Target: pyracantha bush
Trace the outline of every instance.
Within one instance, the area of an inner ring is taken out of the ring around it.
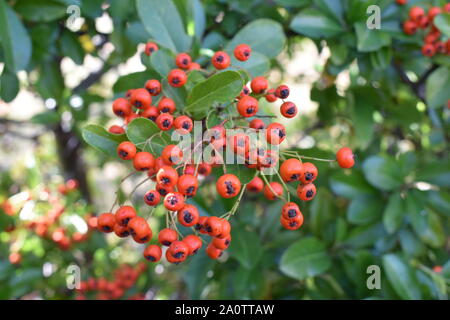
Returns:
[[[345,147],[337,151],[335,159],[322,159],[302,156],[298,151],[280,149],[280,145],[286,140],[287,132],[283,124],[269,121],[273,116],[263,114],[259,107],[261,98],[270,103],[280,101],[280,113],[283,117],[292,118],[298,115],[298,107],[293,101],[289,101],[290,87],[284,84],[271,88],[268,80],[260,75],[251,79],[246,69],[231,65],[231,53],[237,61],[245,62],[251,57],[252,48],[245,44],[238,44],[232,52],[216,51],[209,61],[195,62],[188,53],[179,53],[172,62],[177,67],[167,71],[165,79],[149,79],[139,88],[129,88],[124,97],[118,97],[112,104],[112,112],[123,120],[123,125],[112,125],[106,134],[115,135],[117,144],[116,153],[118,158],[130,162],[134,169],[132,173],[141,172],[148,176],[131,193],[128,198],[144,183],[152,180],[155,185],[144,194],[143,202],[152,208],[162,204],[166,210],[166,226],[155,236],[147,220],[155,210],[146,215],[140,214],[133,205],[115,202],[109,212],[102,213],[98,218],[98,231],[115,234],[119,237],[132,237],[137,243],[149,244],[143,252],[144,258],[152,262],[160,261],[163,255],[170,263],[180,263],[205,246],[207,255],[213,259],[219,258],[231,243],[231,217],[237,212],[244,192],[263,193],[268,201],[284,201],[280,216],[280,223],[287,230],[297,230],[303,225],[304,217],[299,206],[291,200],[290,184],[296,184],[296,196],[302,201],[312,201],[316,194],[315,182],[319,173],[314,161],[337,162],[341,168],[352,168],[355,162],[352,150]],[[201,215],[198,208],[190,202],[215,167],[222,170],[215,182],[217,194],[224,198],[236,198],[235,203],[231,210],[219,216],[209,216]],[[145,55],[150,56],[159,50],[157,44],[150,42],[146,44]],[[190,228],[192,234],[181,234],[178,225]],[[189,92],[185,98],[179,90]],[[154,237],[157,241],[149,243]]]

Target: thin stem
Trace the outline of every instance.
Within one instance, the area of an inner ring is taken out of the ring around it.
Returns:
[[[227,220],[228,220],[230,216],[234,215],[238,208],[244,193],[245,193],[247,183],[246,185],[245,183],[242,187],[238,198],[234,204],[232,208],[227,214]]]
[[[138,187],[142,185],[146,182],[150,180],[149,176],[148,178],[145,179],[136,185],[135,187],[131,192],[128,197],[130,200],[132,197],[132,196],[138,188]]]
[[[277,170],[276,172],[278,176],[280,181],[287,193],[287,201],[290,202],[290,192],[288,187],[284,181],[283,180],[281,176]]]

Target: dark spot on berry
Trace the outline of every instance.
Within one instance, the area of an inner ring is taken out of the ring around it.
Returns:
[[[314,195],[314,191],[312,190],[308,190],[306,193],[306,197],[309,198],[313,197]]]
[[[246,113],[248,114],[252,114],[254,112],[254,108],[252,107],[250,107],[246,109]]]
[[[286,112],[287,114],[292,115],[296,113],[296,108],[294,107],[289,108]]]
[[[243,53],[245,57],[248,57],[250,54],[250,52],[248,51],[244,51]]]
[[[135,104],[135,106],[139,108],[142,107],[142,102],[140,101],[136,101]]]
[[[188,130],[190,129],[190,123],[186,121],[187,122],[183,122],[182,127],[183,129]]]
[[[163,113],[167,113],[171,110],[170,109],[166,107],[162,109],[162,110]]]
[[[119,111],[116,113],[120,116],[123,116],[124,114],[124,112],[123,111]]]
[[[150,52],[154,52],[155,50],[152,46],[150,49]]]
[[[120,236],[125,237],[129,236],[130,234],[130,232],[128,231],[123,231],[120,235]]]
[[[163,243],[162,244],[166,246],[170,246],[171,244],[171,242],[166,240],[161,242]]]
[[[265,149],[261,148],[258,148],[257,150],[257,154],[258,156],[262,156],[265,155]]]
[[[119,152],[121,157],[127,157],[128,156],[128,152],[122,150]]]
[[[289,209],[288,212],[288,216],[291,218],[293,218],[297,215],[297,211],[294,209]]]
[[[227,194],[233,194],[235,193],[235,189],[232,183],[233,182],[227,181],[225,182],[226,190]]]
[[[170,196],[168,200],[169,204],[174,205],[178,203],[178,200],[176,196],[172,196],[171,198]]]
[[[156,261],[156,258],[150,255],[148,255],[147,254],[146,259],[153,262]]]
[[[107,232],[111,231],[113,229],[111,227],[107,226],[103,226],[103,230]]]
[[[171,179],[167,177],[163,177],[161,180],[162,184],[169,184],[171,180]]]
[[[149,119],[153,121],[157,120],[156,119],[156,116],[152,116],[147,119]]]
[[[193,255],[197,254],[198,250],[198,248],[196,249],[192,252],[192,256]]]
[[[171,156],[170,155],[169,160],[171,163],[175,163],[179,161],[181,159],[177,156]]]
[[[201,230],[203,226],[200,224],[196,224],[194,228],[196,228],[194,229],[198,231]]]
[[[187,188],[185,193],[188,195],[190,195],[195,191],[195,187],[193,186],[191,186]]]
[[[157,191],[161,194],[160,195],[164,196],[167,195],[168,191],[165,189],[162,188]]]
[[[178,84],[182,81],[177,77],[176,77],[172,79],[172,83],[174,84]]]
[[[183,65],[187,66],[189,62],[188,59],[183,59],[182,62]]]
[[[289,89],[282,89],[280,92],[280,97],[283,99],[287,98],[289,95]]]
[[[306,173],[305,174],[305,180],[310,181],[314,178],[314,175],[312,173],[308,172]]]
[[[297,221],[293,220],[295,221],[290,221],[289,224],[290,227],[294,227],[297,226]]]
[[[281,139],[282,138],[285,136],[285,132],[284,131],[279,129],[278,131],[278,135]]]
[[[248,88],[244,88],[243,91],[244,94],[247,95],[248,95],[250,91],[249,90]]]
[[[221,257],[223,253],[223,251],[221,251],[218,256],[219,257]]]
[[[146,198],[149,202],[153,202],[155,198],[155,195],[152,193],[148,193],[150,194],[147,194]]]
[[[187,223],[191,223],[193,219],[193,217],[189,211],[185,211],[183,214],[183,220]]]
[[[129,222],[130,218],[126,218],[122,220],[122,224],[123,226],[127,226],[128,222]]]
[[[149,240],[149,237],[147,236],[140,238],[140,241],[145,242]]]
[[[231,243],[230,242],[227,238],[224,243],[225,243],[226,247],[227,246]]]
[[[170,121],[166,119],[166,121],[165,119],[162,123],[163,127],[168,128],[166,127],[170,127],[171,123]]]
[[[174,254],[173,253],[173,257],[177,259],[183,258],[184,254],[184,252],[180,252],[182,251],[178,252]]]
[[[223,62],[224,61],[224,57],[222,55],[218,55],[216,58],[216,61],[219,62]]]

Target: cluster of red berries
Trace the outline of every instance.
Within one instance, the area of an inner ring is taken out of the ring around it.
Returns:
[[[21,225],[12,224],[7,226],[6,231],[10,233],[21,230],[24,228],[33,232],[39,237],[47,240],[57,245],[60,250],[69,250],[73,244],[84,242],[89,239],[92,230],[96,230],[97,226],[97,218],[89,214],[84,217],[88,228],[88,232],[84,233],[76,231],[72,231],[72,228],[61,221],[61,216],[67,211],[60,194],[65,195],[77,189],[78,184],[76,180],[69,180],[65,183],[57,186],[59,193],[52,192],[49,187],[41,191],[41,196],[45,196],[47,203],[51,208],[32,220],[27,220]],[[19,211],[7,200],[2,203],[1,207],[6,214],[12,216]],[[17,264],[21,262],[21,255],[19,251],[15,251],[10,253],[10,263]],[[33,196],[29,193],[27,201],[33,200]]]
[[[423,56],[431,57],[437,54],[450,54],[450,39],[444,39],[439,29],[434,24],[434,18],[439,14],[445,12],[450,13],[450,2],[442,8],[438,7],[430,7],[427,13],[422,7],[416,6],[411,7],[409,14],[409,19],[404,22],[403,26],[403,30],[406,34],[411,35],[415,34],[420,29],[424,30],[422,52]]]
[[[210,176],[213,167],[222,165],[224,148],[228,146],[246,167],[260,171],[266,168],[274,168],[278,163],[279,155],[263,145],[252,142],[249,135],[245,133],[229,133],[225,127],[226,120],[209,129],[209,136],[201,141],[213,147],[212,158],[199,163],[194,163],[189,155],[177,145],[169,144],[164,147],[159,158],[149,152],[140,150],[130,141],[121,142],[116,149],[120,159],[132,161],[135,171],[146,173],[150,179],[156,182],[155,187],[144,194],[144,202],[149,206],[156,206],[162,202],[167,212],[167,226],[158,233],[158,244],[150,244],[143,250],[143,255],[148,261],[156,262],[160,260],[163,254],[163,247],[167,247],[165,254],[167,261],[174,263],[182,262],[189,256],[196,254],[203,244],[200,234],[209,235],[211,240],[206,249],[208,256],[214,259],[220,257],[231,241],[231,227],[229,220],[236,210],[240,200],[238,200],[232,210],[220,217],[214,216],[200,216],[199,211],[194,205],[187,203],[188,198],[195,196],[199,187],[199,176]],[[217,179],[216,184],[217,193],[224,198],[242,197],[244,191],[257,192],[263,191],[266,198],[272,200],[283,197],[284,187],[289,194],[285,182],[301,181],[296,192],[301,200],[308,201],[314,198],[316,189],[313,183],[318,174],[317,168],[310,162],[302,163],[300,155],[286,151],[285,155],[296,157],[283,162],[279,171],[280,182],[268,182],[264,175],[258,173],[253,180],[244,187],[237,176],[226,172],[226,165],[224,165],[224,174]],[[162,90],[160,81],[150,78],[143,88],[129,90],[125,97],[116,99],[113,103],[113,112],[118,116],[124,118],[127,125],[135,117],[145,117],[155,122],[159,129],[163,131],[174,129],[183,134],[189,134],[193,128],[193,122],[191,118],[177,111],[175,102],[171,98],[162,96],[156,106],[152,106],[152,97],[160,95]],[[282,124],[274,122],[267,125],[264,121],[257,116],[259,100],[264,97],[269,103],[282,99],[280,112],[284,117],[293,118],[298,112],[296,105],[292,102],[284,100],[289,97],[290,89],[286,84],[270,89],[268,79],[259,76],[252,79],[249,88],[245,86],[234,102],[237,111],[247,125],[239,126],[256,131],[265,130],[265,139],[268,144],[277,146],[286,139],[286,129]],[[152,229],[146,219],[138,215],[134,207],[129,205],[122,205],[114,212],[104,213],[98,217],[98,230],[107,233],[114,233],[119,237],[132,237],[134,241],[141,244],[150,242],[153,235]],[[178,68],[170,71],[167,76],[169,85],[176,87],[183,86],[187,80],[186,71],[202,68],[186,53],[179,53],[174,60]],[[296,203],[286,201],[282,211],[281,224],[288,229],[297,229],[303,224],[303,217]],[[230,66],[230,57],[225,51],[218,51],[212,56],[211,63],[216,70],[223,70]],[[354,165],[353,154],[349,148],[343,148],[338,152],[337,159],[340,166],[350,168]],[[234,57],[243,62],[251,57],[251,48],[245,44],[240,44],[234,48]],[[183,236],[176,227],[177,223],[183,226],[193,228],[196,233]],[[146,46],[145,54],[150,55],[159,48],[155,43],[149,42]],[[124,127],[114,126],[108,130],[113,133],[120,134],[125,132]],[[252,121],[244,120],[256,116]],[[173,114],[179,115],[174,119]]]
[[[134,268],[127,264],[119,266],[113,273],[113,280],[108,280],[104,277],[96,278],[92,277],[84,281],[80,282],[80,286],[77,290],[76,300],[84,300],[88,299],[105,300],[113,299],[115,300],[123,298],[129,289],[134,286],[136,282],[147,267],[144,263],[140,263]],[[144,295],[139,293],[127,298],[130,300],[143,300],[145,299]]]

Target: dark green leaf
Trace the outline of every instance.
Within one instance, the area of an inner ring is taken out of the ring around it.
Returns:
[[[403,182],[404,178],[401,174],[401,171],[398,166],[396,162],[393,158],[387,157],[376,156],[372,156],[364,161],[363,166],[363,171],[366,178],[371,184],[379,189],[384,190],[392,190],[401,186]]]
[[[450,71],[448,67],[442,66],[433,72],[428,78],[426,82],[426,100],[430,108],[436,108],[444,105],[450,98]]]
[[[248,44],[254,52],[258,52],[270,58],[276,57],[280,53],[284,46],[286,39],[281,25],[274,21],[267,19],[257,19],[248,24],[240,30],[228,44],[225,48],[227,51],[232,52],[237,45],[244,43]]]
[[[313,38],[330,38],[336,36],[344,31],[341,25],[334,20],[330,18],[320,10],[312,8],[308,8],[298,13],[293,19],[290,25],[290,29],[300,34]]]
[[[26,68],[30,60],[32,48],[31,41],[27,31],[15,13],[4,0],[0,1],[0,37],[2,46],[4,51],[6,66],[7,69],[13,72],[17,72]]]
[[[352,174],[347,174],[341,171],[334,174],[330,177],[330,183],[332,191],[338,195],[349,198],[353,198],[360,195],[367,194],[373,194],[377,192],[372,186],[368,184],[361,172],[355,170],[350,173]]]
[[[208,111],[213,105],[215,103],[222,103],[230,101],[234,98],[239,95],[244,85],[241,77],[239,73],[234,71],[226,71],[214,75],[206,80],[196,85],[191,91],[187,99],[187,105],[185,110],[197,120],[206,116]]]
[[[357,45],[358,51],[365,52],[369,52],[378,50],[384,46],[388,46],[391,42],[391,37],[381,29],[371,29],[367,28],[366,22],[358,22],[354,24],[355,29],[357,38]]]
[[[15,11],[16,11],[26,20],[37,22],[47,22],[59,19],[66,15],[66,10],[67,6],[59,1],[51,0],[42,0],[38,1],[32,0],[20,0],[14,7]]]
[[[395,254],[388,254],[383,257],[383,266],[389,280],[394,289],[399,296],[404,299],[412,300],[416,300],[421,299],[421,292],[416,279],[413,272],[407,263],[399,255]]]
[[[318,275],[327,271],[331,266],[331,259],[327,252],[324,244],[319,240],[315,238],[306,238],[296,242],[289,246],[282,256],[280,264],[280,270],[287,275],[296,279],[301,280]]]
[[[404,202],[399,192],[396,192],[389,197],[389,200],[383,214],[383,222],[386,229],[389,233],[393,233],[398,230],[402,223],[404,214],[405,213]]]
[[[19,80],[16,74],[9,71],[9,70],[5,69],[1,75],[0,78],[0,97],[3,101],[7,102],[11,102],[17,95],[19,91]]]
[[[433,23],[442,33],[448,37],[450,37],[450,13],[441,13],[434,18]]]
[[[350,204],[347,211],[347,218],[349,222],[360,225],[364,225],[369,224],[378,220],[381,215],[383,208],[383,204],[380,198],[372,196],[366,196],[365,195],[354,198]]]
[[[104,127],[92,124],[90,124],[83,128],[82,133],[83,138],[88,144],[97,149],[111,156],[117,156],[117,148],[120,143],[126,140],[126,134],[116,135],[108,132]]]
[[[168,134],[160,130],[156,124],[152,121],[148,119],[144,118],[136,118],[130,122],[127,128],[126,134],[129,140],[135,144],[137,148],[141,149],[145,151],[150,152],[155,155],[160,154],[162,150],[166,145],[170,143],[170,138]]]
[[[150,35],[154,39],[163,46],[175,52],[183,52],[188,51],[191,43],[191,38],[187,35],[178,11],[176,7],[171,0],[160,1],[156,0],[137,0],[136,5],[137,11],[142,22],[145,28]]]
[[[240,228],[233,228],[232,233],[232,242],[229,248],[230,255],[238,260],[243,267],[248,269],[252,269],[258,262],[261,257],[263,252],[263,248],[261,245],[259,237],[257,236],[255,232],[249,232]]]

